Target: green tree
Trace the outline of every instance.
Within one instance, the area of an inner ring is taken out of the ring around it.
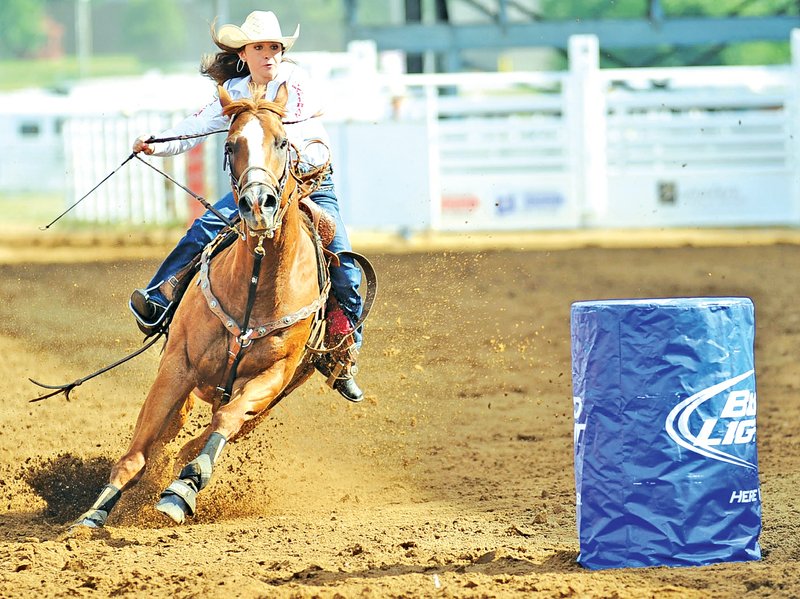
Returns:
[[[6,57],[21,58],[28,56],[43,45],[45,41],[43,0],[1,0],[0,5],[0,56]]]
[[[660,0],[667,16],[699,16],[703,15],[716,16],[738,15],[745,16],[760,16],[782,14],[797,15],[799,10],[796,2],[789,0],[715,0],[711,2],[704,0]]]
[[[628,49],[601,48],[601,64],[606,67],[623,66],[668,66],[730,64],[766,64],[785,63],[790,60],[789,42],[760,41],[728,44],[723,41],[719,44],[688,47],[652,47]],[[662,19],[706,16],[710,17],[743,16],[796,15],[800,14],[798,3],[790,0],[667,0],[661,0]],[[580,19],[625,19],[629,18],[648,19],[650,3],[646,0],[542,0],[541,11],[547,19],[557,20]]]
[[[181,12],[176,2],[166,2],[162,0],[131,0],[126,12],[127,34],[127,40],[134,46],[133,50],[144,62],[156,62],[160,63],[169,62],[180,56],[181,50],[186,40],[186,32]]]

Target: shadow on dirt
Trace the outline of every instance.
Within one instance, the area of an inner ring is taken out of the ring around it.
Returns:
[[[577,552],[567,551],[558,551],[540,563],[505,555],[500,551],[491,551],[474,559],[471,563],[447,565],[433,565],[385,564],[377,568],[353,572],[330,572],[318,566],[312,566],[285,578],[273,579],[268,583],[277,586],[292,583],[298,583],[316,586],[341,584],[346,581],[356,579],[371,579],[400,576],[415,574],[440,575],[453,572],[460,574],[470,573],[483,574],[489,576],[524,576],[532,574],[586,572],[576,561]]]
[[[112,459],[99,457],[84,459],[65,453],[29,465],[23,470],[22,479],[47,503],[42,515],[49,523],[62,524],[69,522],[85,510],[94,502],[100,489],[106,484],[109,472],[113,464]]]
[[[46,523],[40,512],[8,512],[0,515],[0,544],[13,543],[37,543],[43,541],[57,540],[66,532],[66,526]]]

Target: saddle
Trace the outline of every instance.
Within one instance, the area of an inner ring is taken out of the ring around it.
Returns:
[[[335,254],[326,249],[333,239],[336,231],[336,222],[333,217],[317,205],[309,197],[304,197],[299,200],[299,205],[302,211],[308,218],[319,237],[324,255],[335,265],[339,266],[339,259]],[[194,275],[198,272],[202,254],[197,254],[192,261],[160,285],[158,289],[170,303],[173,313]],[[217,239],[213,240],[214,249],[211,255],[212,259],[236,240],[239,232],[233,227],[227,227],[219,233]],[[233,226],[237,223],[240,217],[237,213],[232,220]],[[165,329],[169,325],[170,315],[164,324]]]
[[[336,222],[332,216],[321,208],[307,196],[300,198],[299,205],[300,209],[307,215],[320,238],[324,249],[332,242],[336,232]]]

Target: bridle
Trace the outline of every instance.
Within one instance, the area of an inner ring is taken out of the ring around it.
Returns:
[[[285,156],[281,177],[276,177],[272,171],[261,165],[251,165],[245,168],[238,177],[234,174],[233,163],[233,155],[234,151],[232,146],[227,140],[224,147],[224,158],[223,169],[228,172],[230,183],[237,205],[241,197],[245,196],[248,191],[258,186],[262,186],[278,200],[278,206],[263,236],[260,232],[250,232],[250,236],[273,238],[282,223],[284,217],[289,208],[294,194],[284,198],[292,160],[289,149],[295,149],[289,142],[287,137],[283,137],[277,149],[285,150]],[[230,126],[232,127],[234,122],[238,115],[233,115]],[[272,111],[279,116],[278,112]]]

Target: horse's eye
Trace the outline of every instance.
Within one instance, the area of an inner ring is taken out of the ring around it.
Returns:
[[[227,154],[231,154],[233,151],[233,146],[231,142],[230,141],[226,141],[224,145],[224,152]]]
[[[280,140],[278,145],[279,149],[284,149],[287,147],[288,143],[288,138],[285,137]]]

